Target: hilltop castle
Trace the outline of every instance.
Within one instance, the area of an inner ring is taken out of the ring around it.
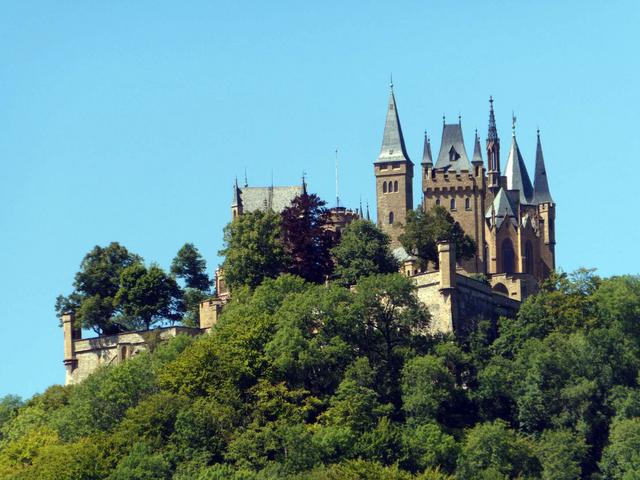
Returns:
[[[445,207],[477,244],[475,255],[466,261],[457,259],[453,243],[438,244],[439,267],[419,268],[417,259],[405,251],[398,241],[409,212],[413,207],[413,183],[414,165],[407,153],[394,93],[391,85],[381,150],[374,162],[378,226],[390,236],[393,252],[401,265],[401,272],[413,279],[419,300],[430,310],[432,331],[465,334],[473,329],[476,320],[515,316],[523,299],[537,290],[539,284],[555,267],[555,206],[549,190],[539,133],[537,139],[534,181],[532,185],[516,139],[514,118],[511,143],[504,172],[501,170],[500,145],[492,99],[490,99],[489,122],[486,144],[487,168],[483,160],[480,140],[476,131],[473,153],[470,162],[464,143],[461,123],[444,124],[439,154],[434,165],[429,137],[425,136],[421,166],[422,208],[428,209],[436,205]],[[71,314],[62,318],[64,337],[64,361],[67,373],[66,383],[78,383],[101,365],[121,362],[147,347],[150,342],[166,339],[179,334],[198,335],[209,331],[215,324],[230,294],[224,283],[224,272],[218,268],[215,277],[216,296],[200,303],[200,328],[184,327],[159,328],[151,332],[128,332],[83,340]],[[305,182],[298,186],[276,187],[249,187],[246,180],[242,188],[235,181],[231,206],[231,219],[256,210],[282,211],[307,188]],[[330,228],[338,233],[353,220],[365,216],[361,206],[355,210],[337,206],[330,210]]]

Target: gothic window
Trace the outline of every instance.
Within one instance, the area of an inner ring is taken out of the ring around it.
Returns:
[[[393,212],[389,212],[389,223],[391,226],[394,222],[394,214]]]
[[[394,181],[394,192],[398,192],[398,181]]]
[[[435,203],[438,207],[440,204],[440,200],[438,197],[435,202]]]
[[[387,182],[385,182],[387,181],[383,182],[383,193],[387,193]]]
[[[532,244],[530,240],[527,240],[525,244],[525,273],[533,274],[534,266],[534,256]]]
[[[468,210],[471,208],[470,205],[470,198],[467,197],[465,200],[465,209]]]
[[[454,198],[453,197],[450,201],[450,206],[451,210],[455,210],[456,208],[456,202]]]
[[[513,245],[510,239],[507,238],[503,240],[501,247],[502,267],[503,273],[510,274],[515,273],[515,255]]]

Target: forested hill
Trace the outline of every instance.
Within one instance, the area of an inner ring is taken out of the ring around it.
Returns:
[[[289,274],[266,280],[255,289],[239,288],[212,333],[194,340],[182,336],[118,366],[102,369],[78,386],[54,386],[26,402],[7,396],[0,402],[0,478],[16,480],[171,479],[181,480],[334,479],[575,479],[579,478],[630,479],[640,474],[640,277],[630,276],[601,279],[584,270],[575,274],[552,276],[540,293],[524,302],[517,320],[501,320],[497,326],[478,319],[476,332],[468,339],[434,338],[423,334],[429,313],[416,302],[411,281],[396,274],[362,277],[355,289],[310,284]]]

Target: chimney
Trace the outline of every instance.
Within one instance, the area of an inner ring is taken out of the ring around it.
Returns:
[[[440,275],[440,290],[447,290],[455,288],[456,284],[456,263],[455,244],[448,241],[442,241],[437,244],[438,251]]]

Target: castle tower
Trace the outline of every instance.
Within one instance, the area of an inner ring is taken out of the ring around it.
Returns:
[[[443,125],[442,141],[436,163],[433,168],[429,162],[430,158],[423,160],[423,190],[424,196],[423,207],[426,211],[437,205],[445,208],[462,227],[465,232],[475,240],[477,246],[476,253],[473,258],[459,262],[466,271],[472,273],[485,273],[485,241],[484,220],[486,181],[479,143],[477,137],[471,163],[465,149],[461,121],[457,123]],[[430,145],[426,144],[428,150],[430,156]]]
[[[493,98],[490,96],[490,108],[488,133],[486,142],[486,146],[488,166],[488,186],[494,197],[496,195],[501,186],[500,155],[500,140],[498,136],[493,105]]]
[[[545,248],[542,248],[541,255],[542,263],[544,261],[543,272],[546,276],[549,271],[555,269],[555,204],[550,193],[542,149],[539,129],[537,135],[536,160],[533,193],[534,203],[537,205],[540,225],[539,226],[540,234]]]
[[[512,142],[505,171],[506,181],[506,188],[510,191],[518,191],[517,198],[520,205],[530,205],[533,201],[533,188],[522,156],[516,139],[515,128],[515,117],[514,115],[512,129]]]
[[[233,187],[233,195],[231,207],[232,213],[232,219],[236,220],[235,219],[243,213],[243,208],[241,196],[241,192],[238,186],[237,177]]]
[[[402,225],[406,224],[407,212],[413,208],[413,164],[407,153],[402,132],[393,89],[393,83],[391,88],[381,150],[377,159],[374,163],[374,171],[376,179],[377,221],[379,227],[390,236],[392,248],[399,246],[398,236],[402,233]]]

